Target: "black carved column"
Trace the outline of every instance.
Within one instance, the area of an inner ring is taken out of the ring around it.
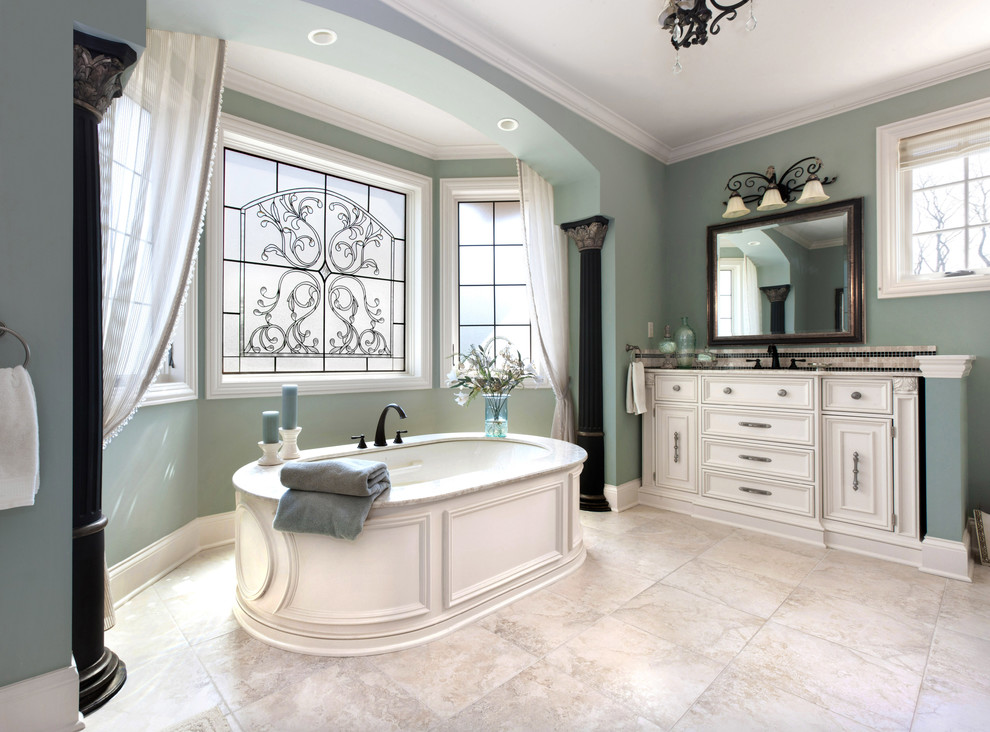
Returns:
[[[770,334],[785,334],[785,312],[784,305],[790,289],[790,284],[760,287],[770,302]]]
[[[100,707],[120,689],[126,678],[126,667],[113,652],[104,647],[104,528],[108,520],[102,513],[102,447],[103,423],[102,326],[102,253],[98,126],[113,97],[121,96],[120,73],[136,61],[135,51],[125,44],[107,41],[77,31],[74,35],[73,208],[73,572],[72,601],[72,651],[79,674],[80,690],[79,709],[84,715]]]
[[[580,321],[578,419],[577,442],[588,454],[580,479],[580,509],[590,511],[609,511],[610,507],[604,496],[604,457],[601,292],[601,252],[608,226],[608,218],[595,216],[590,218],[561,225],[562,230],[576,243],[580,256]]]

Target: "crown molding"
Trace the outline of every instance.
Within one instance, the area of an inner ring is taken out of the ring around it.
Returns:
[[[281,107],[434,160],[513,158],[512,154],[504,148],[494,143],[486,145],[436,145],[390,127],[373,121],[313,98],[268,82],[235,67],[228,67],[225,73],[225,87],[240,92]]]
[[[672,153],[671,148],[641,128],[527,58],[517,50],[498,41],[454,11],[449,11],[441,17],[416,7],[413,0],[380,0],[385,4],[498,69],[508,74],[601,128],[662,162],[667,163]]]

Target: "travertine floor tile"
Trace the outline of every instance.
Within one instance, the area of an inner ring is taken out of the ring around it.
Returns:
[[[546,589],[513,603],[507,607],[478,621],[480,625],[538,657],[542,657],[568,640],[589,627],[604,614]]]
[[[673,587],[659,584],[638,595],[612,614],[615,618],[723,664],[727,663],[738,653],[763,625],[763,619]]]
[[[338,659],[294,653],[276,648],[253,638],[241,629],[202,643],[193,648],[232,711],[237,712],[240,708],[293,684],[329,665],[354,659]]]
[[[899,665],[919,675],[924,672],[934,629],[934,625],[891,615],[855,602],[820,593],[805,587],[798,587],[772,617],[775,622]]]
[[[590,555],[578,570],[548,587],[550,591],[603,614],[611,612],[653,584],[653,580],[606,565]]]
[[[370,657],[374,665],[427,707],[443,717],[457,713],[532,664],[536,660],[534,656],[476,624],[472,624],[440,639],[424,645],[393,653]]]
[[[341,659],[298,682],[273,693],[237,711],[234,715],[245,731],[258,732],[277,732],[319,730],[359,730],[363,731],[428,729],[440,721],[440,717],[418,701],[377,668],[368,658]]]
[[[797,583],[778,580],[744,569],[699,557],[691,561],[661,580],[662,584],[680,588],[699,596],[716,601],[728,606],[765,619],[772,615],[795,587]]]
[[[115,611],[116,625],[104,634],[105,645],[116,653],[128,667],[135,667],[151,659],[188,647],[187,640],[175,622],[172,615],[158,595],[156,588],[152,586],[141,592]]]
[[[435,732],[492,731],[506,732],[557,731],[565,732],[582,731],[661,730],[656,725],[632,712],[626,707],[606,697],[545,662],[541,661],[522,672],[480,700],[438,727]]]
[[[973,583],[948,581],[944,592],[938,619],[939,627],[955,631],[990,641],[990,568],[977,565],[974,569]]]
[[[606,617],[594,626],[547,656],[547,661],[581,682],[597,689],[611,698],[625,705],[664,728],[672,726],[722,670],[722,664],[610,617]]]
[[[669,548],[647,536],[625,533],[589,544],[588,555],[595,560],[619,570],[635,574],[656,581],[667,575],[694,558],[695,553],[675,548]]]
[[[747,535],[754,532],[736,533],[719,542],[701,555],[704,559],[765,576],[778,581],[788,583],[797,583],[804,579],[820,560],[818,556],[809,556],[808,547],[797,542],[788,542],[783,546],[778,545],[785,540],[771,542],[769,537],[759,542]]]
[[[707,690],[673,728],[674,732],[686,732],[696,730],[730,730],[734,732],[766,732],[770,730],[800,730],[804,732],[831,732],[839,730],[851,732],[866,732],[869,728],[856,721],[831,712],[811,702],[756,679],[750,679],[727,669]]]
[[[902,666],[876,659],[854,650],[775,623],[771,619],[729,666],[733,673],[791,693],[835,713],[876,729],[904,729],[910,725],[921,682],[921,675],[908,671]]]

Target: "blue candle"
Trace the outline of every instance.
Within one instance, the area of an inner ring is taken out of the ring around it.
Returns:
[[[264,411],[262,414],[262,442],[268,444],[273,444],[279,442],[278,435],[278,423],[279,411]]]
[[[282,386],[282,402],[281,425],[282,429],[288,430],[297,428],[297,399],[298,389],[297,385],[288,384]]]

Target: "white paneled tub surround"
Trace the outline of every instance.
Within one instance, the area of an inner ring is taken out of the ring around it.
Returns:
[[[577,570],[585,556],[579,513],[579,477],[587,454],[577,445],[541,437],[512,434],[508,439],[485,438],[476,432],[414,436],[401,445],[359,450],[350,445],[302,451],[301,461],[348,457],[383,461],[389,466],[392,488],[375,501],[362,531],[354,542],[316,534],[281,532],[271,528],[278,500],[285,489],[280,482],[281,466],[262,467],[253,461],[232,476],[236,492],[235,545],[237,584],[234,613],[244,630],[262,641],[290,651],[329,656],[365,655],[388,652],[428,642]]]

